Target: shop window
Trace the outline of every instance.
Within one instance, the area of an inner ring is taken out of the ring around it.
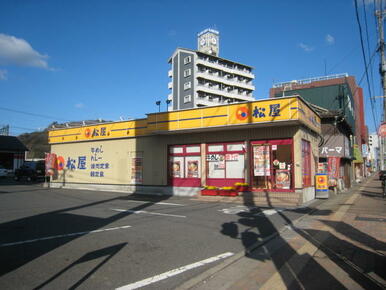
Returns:
[[[183,178],[185,177],[184,170],[184,157],[172,156],[174,157],[170,157],[171,165],[171,177],[174,178]]]
[[[183,147],[182,147],[172,146],[174,147],[170,147],[170,153],[179,154],[179,153],[183,153]]]
[[[226,167],[225,165],[226,173],[226,178],[244,178],[244,154],[239,154],[235,153],[237,154],[226,154]]]
[[[187,146],[186,148],[186,152],[189,153],[200,153],[200,146]]]
[[[233,186],[235,182],[244,182],[245,162],[245,156],[244,143],[226,143],[224,144],[209,144],[207,147],[207,154],[206,158],[207,164],[207,185],[224,186]]]
[[[252,188],[258,190],[262,189],[277,190],[277,191],[284,190],[289,190],[293,189],[293,168],[292,143],[292,139],[286,139],[284,140],[276,140],[256,141],[252,142],[252,163],[251,182]]]
[[[171,185],[178,186],[201,186],[201,149],[200,145],[177,145],[175,146],[171,146],[169,150],[169,163],[170,181]]]
[[[303,187],[307,187],[311,186],[311,149],[310,142],[306,141],[307,140],[302,140],[302,167],[303,183]]]
[[[220,144],[222,145],[209,145],[208,148],[208,152],[219,152],[224,151],[224,145]]]
[[[228,144],[227,147],[227,151],[243,151],[245,148],[244,144]]]

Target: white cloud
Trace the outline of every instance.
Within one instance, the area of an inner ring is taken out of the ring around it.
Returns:
[[[303,43],[299,43],[299,44],[298,46],[304,50],[306,52],[310,52],[314,50],[314,47],[312,47],[308,45]]]
[[[50,69],[47,62],[48,57],[47,55],[43,55],[36,51],[32,47],[28,42],[23,39],[17,38],[16,37],[0,33],[0,65],[8,65],[29,66],[47,69]]]
[[[84,108],[84,104],[82,103],[78,103],[74,105],[75,108],[80,109]]]
[[[328,34],[325,36],[325,40],[327,44],[332,45],[335,43],[335,39],[332,35]]]
[[[0,80],[7,80],[8,78],[8,74],[7,70],[1,69],[0,70]]]

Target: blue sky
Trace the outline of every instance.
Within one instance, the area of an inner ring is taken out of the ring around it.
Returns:
[[[254,67],[256,89],[253,96],[258,99],[267,98],[271,85],[275,82],[321,76],[326,74],[349,73],[359,81],[364,71],[354,0],[337,0],[315,1],[306,0],[288,1],[284,0],[272,1],[247,0],[235,1],[161,1],[137,0],[128,1],[75,1],[37,0],[33,1],[3,0],[0,4],[0,125],[9,124],[13,135],[44,128],[53,121],[74,121],[100,118],[108,120],[118,120],[121,116],[125,118],[143,118],[145,114],[158,111],[155,101],[162,100],[162,110],[166,109],[165,101],[169,92],[167,85],[169,81],[167,74],[170,67],[167,61],[177,47],[196,49],[196,34],[207,28],[216,28],[220,33],[220,56]],[[367,49],[364,16],[364,6],[366,10],[371,55],[376,47],[376,33],[373,0],[358,0],[366,51]],[[374,125],[365,78],[361,85],[364,89],[366,104],[366,120],[370,130],[374,132]],[[373,63],[374,89],[376,97],[382,94],[378,69],[380,56],[376,55]],[[377,123],[381,118],[381,99],[377,98],[375,107]],[[8,109],[53,117],[47,118],[17,113]]]

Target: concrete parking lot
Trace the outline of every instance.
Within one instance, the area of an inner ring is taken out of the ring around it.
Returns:
[[[247,248],[284,227],[287,223],[276,212],[284,212],[289,219],[294,220],[302,216],[311,209],[307,207],[287,210],[281,209],[267,209],[234,204],[203,201],[193,198],[128,195],[124,193],[43,188],[41,184],[18,183],[8,180],[0,180],[0,289],[66,289],[70,288],[91,289],[113,289],[125,286],[129,289],[141,287],[145,289],[171,289],[237,253],[243,252]],[[236,233],[234,225],[235,221],[239,222]]]

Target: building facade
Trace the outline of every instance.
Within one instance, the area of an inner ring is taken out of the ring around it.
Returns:
[[[168,96],[169,106],[167,111],[172,111],[209,106],[213,106],[231,103],[254,101],[253,92],[255,88],[252,83],[254,76],[252,72],[252,67],[219,57],[219,33],[211,28],[199,33],[197,42],[198,50],[194,50],[182,48],[177,48],[168,61],[171,65],[171,69],[168,74],[171,79],[168,85],[171,92]]]
[[[363,90],[358,86],[354,77],[347,74],[339,74],[300,80],[296,80],[274,84],[270,91],[270,97],[274,98],[289,95],[297,94],[310,103],[335,113],[343,118],[345,123],[349,125],[347,132],[350,142],[350,149],[352,153],[352,174],[349,174],[353,180],[359,181],[367,175],[366,161],[363,157],[363,148],[365,148],[367,143],[367,128],[365,124],[363,97]]]
[[[221,187],[232,186],[239,182],[249,184],[255,198],[265,204],[301,204],[315,198],[314,177],[317,160],[320,129],[320,117],[298,97],[288,97],[274,100],[264,100],[240,104],[233,104],[172,112],[148,114],[146,119],[108,123],[92,126],[51,130],[48,134],[52,152],[57,156],[57,173],[51,180],[51,187],[90,188],[145,193],[175,195],[199,195],[202,186],[214,186]]]
[[[369,139],[368,143],[369,147],[367,148],[369,149],[368,158],[373,172],[379,170],[380,168],[380,153],[379,140],[379,136],[375,133],[371,134],[369,134]]]

